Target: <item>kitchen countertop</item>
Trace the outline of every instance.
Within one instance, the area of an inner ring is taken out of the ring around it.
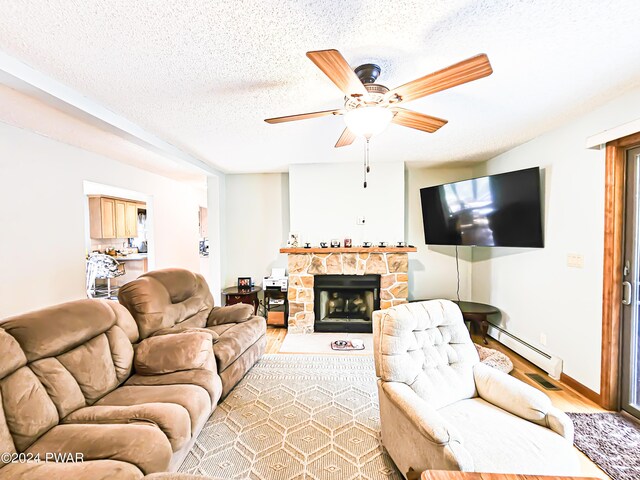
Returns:
[[[114,257],[116,260],[121,261],[128,261],[143,260],[147,259],[147,254],[145,253],[140,253],[136,254],[132,254],[124,256],[118,256]]]

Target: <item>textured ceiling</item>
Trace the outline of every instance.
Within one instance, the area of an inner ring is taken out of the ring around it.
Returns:
[[[383,68],[379,82],[391,88],[478,53],[487,53],[495,70],[492,76],[407,104],[409,108],[450,120],[448,124],[433,135],[392,125],[372,142],[372,161],[402,161],[422,164],[457,163],[485,160],[531,138],[640,84],[640,2],[636,0],[434,1],[385,0],[257,1],[234,1],[8,0],[0,2],[0,49],[131,120],[192,155],[228,172],[283,171],[292,163],[313,162],[362,161],[362,142],[340,149],[332,148],[344,126],[341,118],[331,117],[277,125],[263,123],[264,118],[343,106],[341,93],[305,56],[305,51],[337,47],[353,67],[366,62],[376,62]]]

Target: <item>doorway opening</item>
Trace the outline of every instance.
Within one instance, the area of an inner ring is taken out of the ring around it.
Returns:
[[[153,203],[151,197],[145,194],[116,187],[84,181],[85,219],[86,290],[88,298],[116,298],[119,287],[152,269],[154,264],[153,232],[152,223]]]

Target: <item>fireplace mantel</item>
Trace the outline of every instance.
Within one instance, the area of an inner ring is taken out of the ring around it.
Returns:
[[[410,253],[418,251],[416,247],[381,247],[374,246],[370,247],[355,247],[323,248],[319,247],[305,248],[281,248],[279,253],[292,254],[310,254],[349,253]]]

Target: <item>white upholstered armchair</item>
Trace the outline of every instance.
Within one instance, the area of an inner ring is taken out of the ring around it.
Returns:
[[[383,444],[402,473],[406,475],[410,468],[419,471],[428,469],[527,474],[570,475],[579,473],[579,463],[573,449],[573,424],[566,414],[555,408],[544,393],[506,374],[480,363],[459,309],[452,301],[434,300],[401,305],[374,313],[374,353],[379,395]]]

